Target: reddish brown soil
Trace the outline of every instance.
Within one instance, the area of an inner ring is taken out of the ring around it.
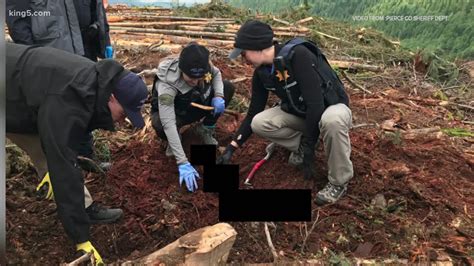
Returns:
[[[378,258],[396,257],[416,261],[436,260],[436,256],[443,252],[448,253],[458,264],[473,263],[473,247],[474,183],[473,158],[465,151],[472,150],[472,138],[454,138],[401,140],[395,135],[387,135],[377,127],[361,127],[351,131],[352,153],[355,175],[350,183],[348,195],[335,204],[323,207],[313,206],[313,220],[318,219],[314,230],[308,238],[303,253],[301,248],[305,235],[305,227],[308,231],[313,223],[277,223],[270,230],[275,248],[287,260],[321,258],[328,260],[336,256]],[[190,231],[218,222],[218,195],[204,192],[189,193],[178,184],[178,172],[173,159],[164,156],[164,147],[149,127],[144,134],[138,133],[128,140],[123,133],[103,135],[110,137],[114,167],[104,176],[89,173],[86,178],[88,187],[95,199],[107,205],[122,208],[126,214],[122,221],[114,225],[98,225],[92,227],[92,240],[107,262],[123,261],[140,257],[164,246]],[[9,264],[28,264],[49,265],[73,260],[75,256],[72,243],[67,239],[54,211],[54,203],[36,200],[34,196],[35,181],[30,170],[7,179],[7,257]],[[368,87],[375,95],[364,95],[357,93],[347,84],[347,90],[350,95],[355,125],[363,123],[380,123],[393,118],[401,128],[447,127],[462,126],[459,122],[446,120],[447,109],[418,102],[419,107],[394,106],[391,102],[404,103],[401,99],[409,96],[411,85],[395,80],[383,81],[373,80]],[[318,179],[314,181],[305,181],[300,170],[287,165],[288,151],[278,148],[272,158],[255,175],[253,188],[311,188],[314,194],[325,185],[327,168],[322,147],[317,152]],[[232,223],[239,234],[229,257],[230,262],[271,262],[273,258],[266,242],[262,223]],[[267,141],[253,135],[243,148],[235,152],[234,163],[240,164],[241,180],[245,178],[253,164],[264,156]],[[227,144],[238,124],[235,117],[225,114],[219,122],[217,135],[222,147]],[[251,68],[247,66],[232,67],[226,59],[214,61],[227,79],[252,75]],[[149,55],[137,66],[137,70],[156,67],[156,62],[161,55]],[[249,98],[250,80],[237,84],[238,93]],[[370,203],[379,194],[383,195],[387,203],[381,210]],[[189,129],[185,134],[186,146],[197,141]],[[169,203],[177,207],[170,211]],[[431,92],[423,91],[426,96]]]

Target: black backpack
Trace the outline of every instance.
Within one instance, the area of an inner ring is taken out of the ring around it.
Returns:
[[[335,72],[331,67],[326,57],[317,46],[316,44],[311,41],[300,38],[295,38],[285,43],[285,44],[279,52],[274,61],[276,69],[281,71],[282,74],[287,69],[290,73],[292,72],[291,65],[291,60],[294,53],[293,48],[298,45],[303,45],[314,54],[315,54],[318,59],[318,64],[312,66],[322,81],[321,87],[323,90],[325,108],[331,105],[339,103],[341,98],[343,98],[345,94],[343,84]]]

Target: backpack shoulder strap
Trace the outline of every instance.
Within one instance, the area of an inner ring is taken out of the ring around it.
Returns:
[[[285,43],[285,44],[279,52],[277,56],[280,57],[280,56],[284,58],[288,69],[289,63],[293,55],[293,48],[298,45],[303,45],[314,54],[331,69],[331,67],[325,55],[321,51],[315,43],[309,40],[306,40],[302,38],[294,38]],[[342,82],[339,78],[334,71],[322,71],[318,67],[314,67],[317,73],[324,82],[327,82],[331,80],[338,81],[342,84]]]
[[[290,53],[295,46],[298,45],[305,43],[307,41],[301,38],[294,38],[285,43],[285,44],[279,52],[277,56],[281,56],[286,58]]]

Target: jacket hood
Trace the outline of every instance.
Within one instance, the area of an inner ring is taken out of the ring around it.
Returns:
[[[97,74],[97,97],[96,108],[92,119],[93,123],[90,124],[90,130],[94,129],[101,128],[112,131],[115,130],[114,124],[108,104],[109,99],[114,89],[115,84],[119,80],[121,76],[125,75],[129,71],[124,69],[122,65],[116,61],[111,59],[108,59],[99,61],[95,66]]]

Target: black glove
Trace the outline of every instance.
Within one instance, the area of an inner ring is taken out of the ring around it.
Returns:
[[[315,158],[314,154],[315,144],[310,142],[304,141],[303,144],[303,164],[304,178],[307,180],[313,179],[316,175],[315,164],[314,162]]]
[[[87,33],[88,37],[92,39],[97,37],[99,33],[99,23],[97,22],[93,22],[95,23],[90,24],[87,30]]]
[[[224,152],[217,160],[216,164],[229,164],[233,154],[236,149],[233,145],[229,144],[226,148]]]

